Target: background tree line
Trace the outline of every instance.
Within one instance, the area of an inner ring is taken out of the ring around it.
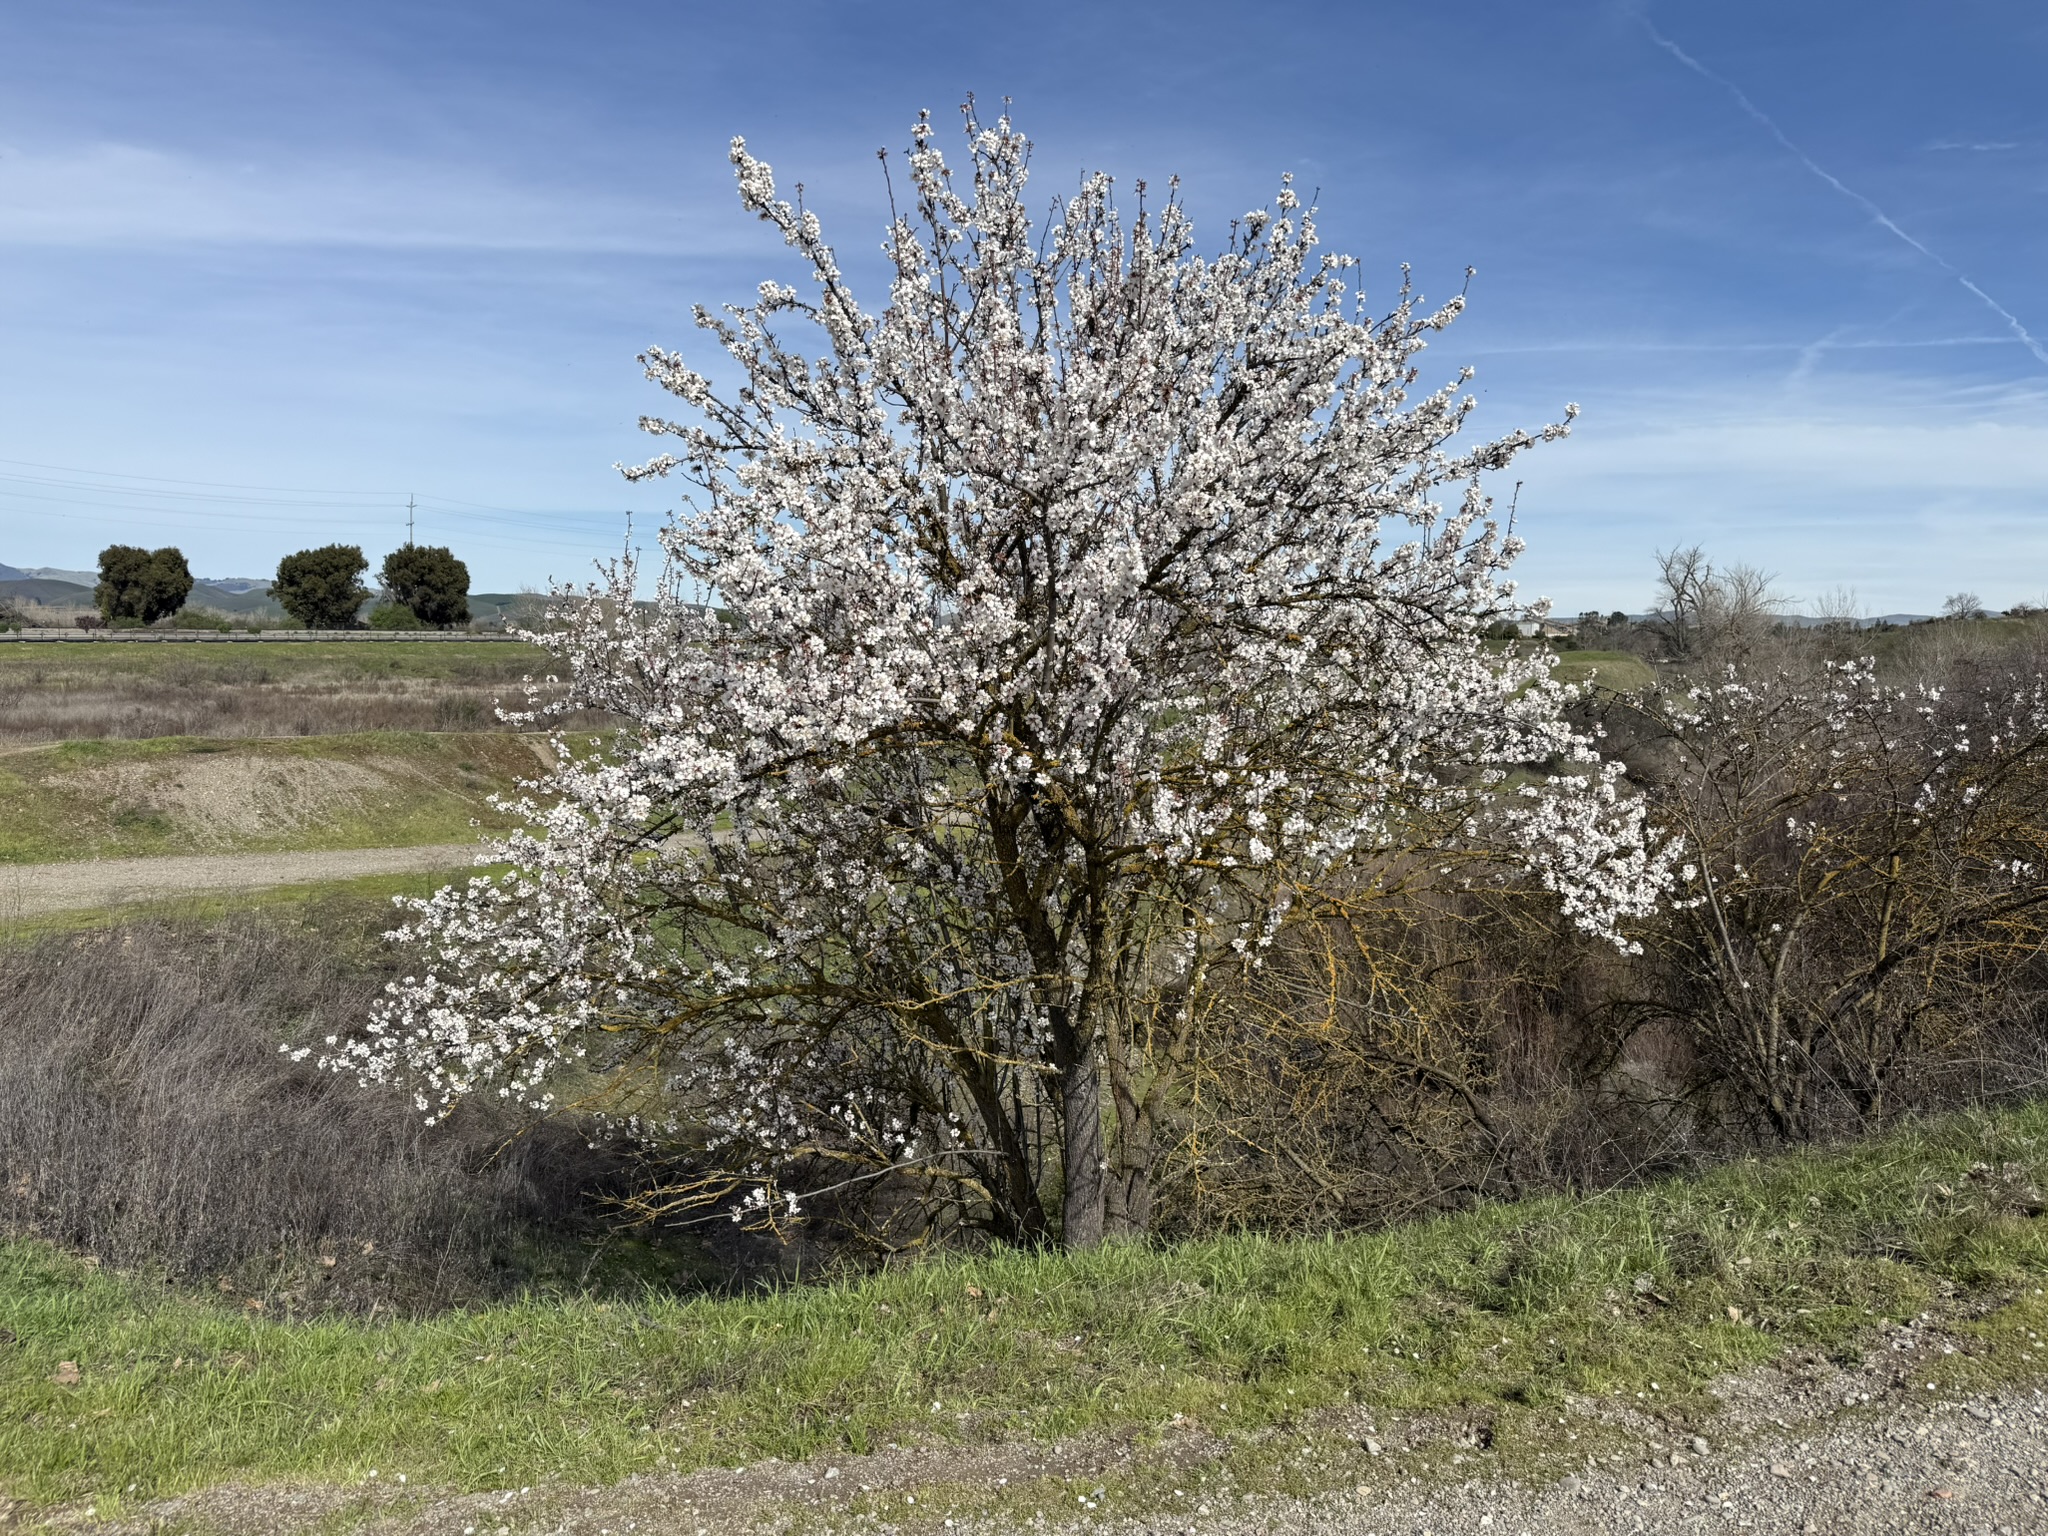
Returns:
[[[377,573],[381,599],[367,616],[368,627],[379,629],[449,629],[469,624],[469,569],[446,547],[407,544],[387,555]],[[290,554],[280,561],[269,591],[287,615],[309,629],[348,629],[360,626],[359,613],[374,594],[361,580],[369,565],[358,545],[333,544]],[[185,605],[195,584],[184,555],[175,546],[151,550],[114,544],[101,551],[94,601],[103,622],[117,627],[156,624],[175,616]]]
[[[380,629],[452,628],[469,623],[467,566],[444,547],[406,544],[385,557],[377,575],[384,598],[368,614],[368,627]],[[311,629],[355,628],[357,614],[373,595],[361,580],[369,565],[358,545],[333,544],[288,555],[280,563],[270,592],[288,614]]]

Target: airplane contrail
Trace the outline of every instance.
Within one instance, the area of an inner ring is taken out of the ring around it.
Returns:
[[[1728,92],[1742,109],[1808,170],[1865,211],[1878,224],[1939,267],[1998,316],[2041,363],[2048,366],[2048,349],[2013,314],[1950,262],[1902,228],[1871,199],[1842,182],[1791,140],[1771,117],[1762,110],[1734,83],[1706,66],[1657,29],[1647,16],[1638,13],[1636,17],[1652,40],[1693,72]]]

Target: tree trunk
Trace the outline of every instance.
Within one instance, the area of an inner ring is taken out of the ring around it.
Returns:
[[[1153,1149],[1148,1123],[1143,1129],[1143,1146],[1120,1146],[1120,1154],[1108,1191],[1106,1233],[1112,1239],[1136,1239],[1144,1237],[1150,1229],[1153,1203],[1152,1174]]]
[[[1143,1091],[1135,1079],[1128,1038],[1112,1041],[1109,1056],[1109,1081],[1116,1136],[1106,1195],[1106,1235],[1113,1239],[1141,1238],[1150,1230],[1153,1205],[1152,1175],[1156,1158],[1156,1121],[1162,1086],[1158,1077]]]
[[[1102,1117],[1100,1073],[1092,1030],[1086,1037],[1055,1022],[1054,1039],[1062,1105],[1064,1195],[1063,1199],[1062,1242],[1070,1251],[1097,1247],[1105,1237],[1108,1184]]]

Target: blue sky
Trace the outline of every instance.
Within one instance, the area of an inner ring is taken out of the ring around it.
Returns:
[[[697,348],[688,303],[744,297],[787,258],[735,204],[724,147],[736,132],[809,194],[854,270],[868,270],[884,209],[873,149],[902,146],[916,109],[1012,96],[1048,198],[1096,166],[1129,181],[1180,173],[1198,220],[1219,239],[1229,216],[1265,199],[1283,170],[1319,193],[1325,244],[1360,255],[1369,292],[1390,293],[1406,260],[1426,294],[1447,295],[1476,267],[1472,309],[1429,355],[1444,374],[1472,363],[1483,431],[1539,424],[1578,401],[1579,430],[1519,464],[1524,589],[1572,610],[1644,604],[1653,549],[1683,540],[1771,569],[1798,599],[1849,586],[1869,611],[1928,610],[1963,588],[1998,606],[2048,596],[2048,346],[2048,272],[2048,7],[2022,0],[1569,3],[952,6],[447,3],[31,0],[0,13],[0,561],[85,566],[104,542],[181,543],[203,574],[264,574],[289,550],[339,537],[379,555],[403,537],[405,495],[419,495],[422,538],[453,544],[486,590],[579,576],[672,493],[625,486],[610,466],[647,454],[635,417],[662,404],[633,361],[649,342]]]

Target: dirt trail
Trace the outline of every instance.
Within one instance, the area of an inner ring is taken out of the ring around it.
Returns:
[[[344,880],[363,876],[459,869],[473,863],[478,845],[468,843],[380,849],[153,857],[26,865],[0,865],[0,921],[49,913],[163,899],[208,892],[242,891]]]

